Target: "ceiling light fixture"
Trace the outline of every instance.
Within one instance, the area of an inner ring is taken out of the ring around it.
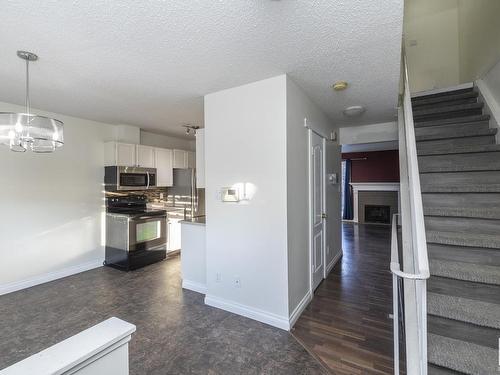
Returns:
[[[362,106],[356,105],[358,106],[351,106],[344,109],[343,112],[344,115],[349,117],[353,117],[358,116],[365,112],[365,108]]]
[[[345,90],[348,86],[348,83],[345,81],[338,81],[332,85],[333,90],[337,91],[341,91]]]
[[[36,115],[31,113],[29,90],[29,63],[38,59],[37,55],[33,53],[24,51],[17,51],[17,56],[26,61],[26,88],[25,99],[26,113],[0,112],[0,143],[9,147],[11,151],[20,152],[24,152],[28,149],[37,153],[49,153],[64,145],[63,130],[63,122],[52,118]]]
[[[186,135],[190,135],[192,133],[194,135],[196,135],[196,131],[200,128],[200,126],[187,124],[185,125],[181,125],[187,129],[185,131]]]

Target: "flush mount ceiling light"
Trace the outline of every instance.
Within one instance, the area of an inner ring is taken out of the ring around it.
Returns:
[[[352,117],[358,116],[365,112],[365,108],[362,106],[351,106],[346,108],[342,111],[345,116]]]
[[[181,125],[186,128],[185,132],[188,136],[189,135],[191,134],[196,135],[196,131],[201,127],[199,126],[193,125],[188,124],[184,125]]]
[[[335,83],[332,85],[333,90],[337,91],[341,91],[345,90],[348,86],[348,83],[344,81],[340,81]]]
[[[36,115],[31,113],[29,92],[29,63],[38,59],[38,56],[30,52],[22,51],[17,51],[17,56],[26,61],[26,88],[25,101],[26,109],[25,113],[0,112],[0,143],[9,147],[11,151],[20,152],[25,152],[27,149],[37,153],[51,153],[64,144],[63,131],[63,122],[52,118]]]

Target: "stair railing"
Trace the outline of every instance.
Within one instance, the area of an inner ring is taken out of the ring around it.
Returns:
[[[412,107],[408,81],[406,58],[403,47],[401,66],[401,80],[400,101],[398,111],[399,156],[400,160],[400,204],[401,212],[393,217],[392,226],[391,251],[391,262],[390,267],[393,277],[394,374],[400,374],[400,341],[399,326],[401,317],[404,334],[406,373],[410,375],[427,375],[427,315],[426,282],[430,275],[429,268],[420,182]],[[401,228],[401,253],[398,231],[398,223]],[[403,290],[397,287],[402,279]],[[400,315],[399,301],[403,301]]]

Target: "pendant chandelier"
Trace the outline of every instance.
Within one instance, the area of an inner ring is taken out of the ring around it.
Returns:
[[[25,152],[27,149],[37,153],[48,153],[53,152],[64,144],[63,131],[63,123],[59,120],[43,116],[36,115],[31,113],[29,93],[29,63],[38,59],[38,56],[30,52],[22,51],[17,51],[17,56],[26,61],[26,92],[25,101],[26,109],[25,113],[0,112],[0,143],[9,147],[11,151],[20,152]]]

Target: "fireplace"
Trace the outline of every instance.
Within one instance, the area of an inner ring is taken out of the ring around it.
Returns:
[[[399,212],[399,183],[376,182],[372,183],[350,183],[353,190],[353,221],[359,223],[386,224],[390,224],[393,214]],[[365,220],[366,206],[373,206],[378,207],[372,211],[372,220],[369,219]],[[379,207],[389,207],[389,217],[387,221],[386,219],[387,210]]]
[[[391,211],[391,207],[387,205],[365,205],[364,215],[364,219],[365,223],[377,223],[390,224]]]

